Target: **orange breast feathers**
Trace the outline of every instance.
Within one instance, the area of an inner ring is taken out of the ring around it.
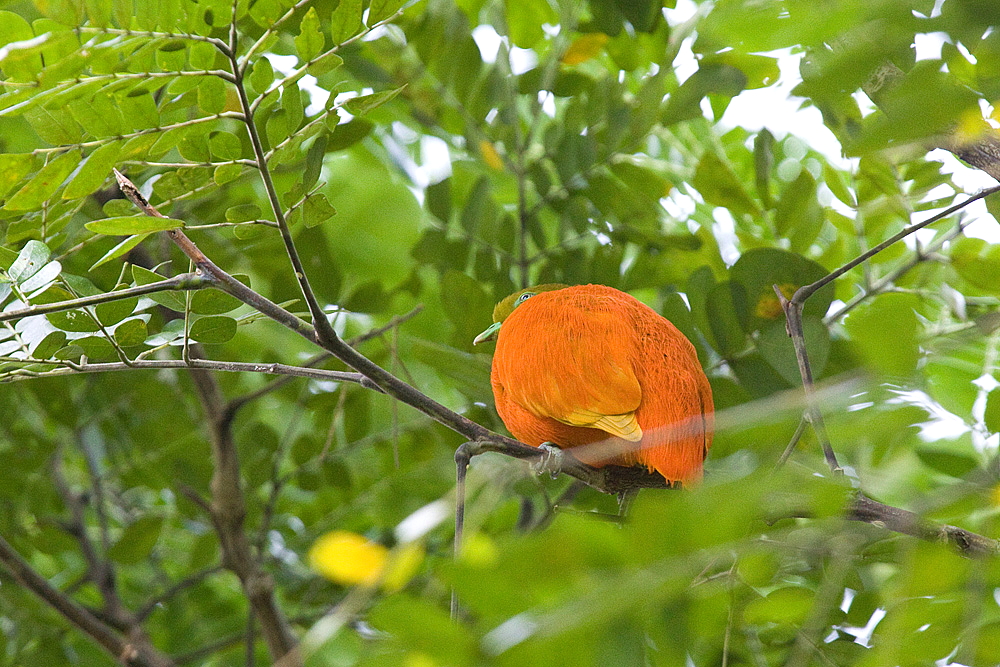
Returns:
[[[667,481],[695,481],[701,478],[703,461],[711,444],[714,412],[711,389],[692,344],[667,320],[627,293],[601,285],[573,286],[545,285],[520,291],[501,302],[494,313],[495,324],[475,340],[479,342],[496,334],[497,341],[492,368],[491,381],[498,413],[513,436],[535,447],[545,442],[572,449],[575,456],[589,465],[643,465],[662,474]]]

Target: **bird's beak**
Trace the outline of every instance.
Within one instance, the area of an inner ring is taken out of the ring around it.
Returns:
[[[489,327],[477,336],[474,338],[473,344],[475,345],[495,338],[501,326],[502,322],[495,322]]]

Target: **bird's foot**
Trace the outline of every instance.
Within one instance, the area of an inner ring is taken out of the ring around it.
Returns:
[[[544,453],[532,466],[535,473],[539,475],[547,473],[554,479],[561,473],[563,464],[564,456],[563,450],[552,443],[544,442],[537,447]]]

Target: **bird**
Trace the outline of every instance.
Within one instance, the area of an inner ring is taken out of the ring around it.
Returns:
[[[499,302],[493,312],[494,323],[473,340],[476,344],[496,338],[490,382],[498,414],[511,433],[523,443],[537,447],[555,446],[568,450],[582,462],[595,467],[610,465],[643,466],[662,475],[668,483],[695,484],[702,479],[703,463],[712,442],[714,419],[712,391],[693,344],[668,320],[631,295],[611,287],[596,284],[580,285],[544,284],[517,291]]]

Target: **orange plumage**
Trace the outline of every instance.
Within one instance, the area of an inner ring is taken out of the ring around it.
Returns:
[[[495,324],[475,340],[489,339],[499,329],[492,368],[491,382],[499,415],[515,438],[535,447],[546,441],[571,450],[578,459],[591,465],[643,465],[671,481],[693,482],[701,478],[702,464],[712,439],[714,409],[711,389],[692,344],[670,322],[630,295],[603,285],[572,286],[544,285],[517,292],[498,304],[494,314]]]

